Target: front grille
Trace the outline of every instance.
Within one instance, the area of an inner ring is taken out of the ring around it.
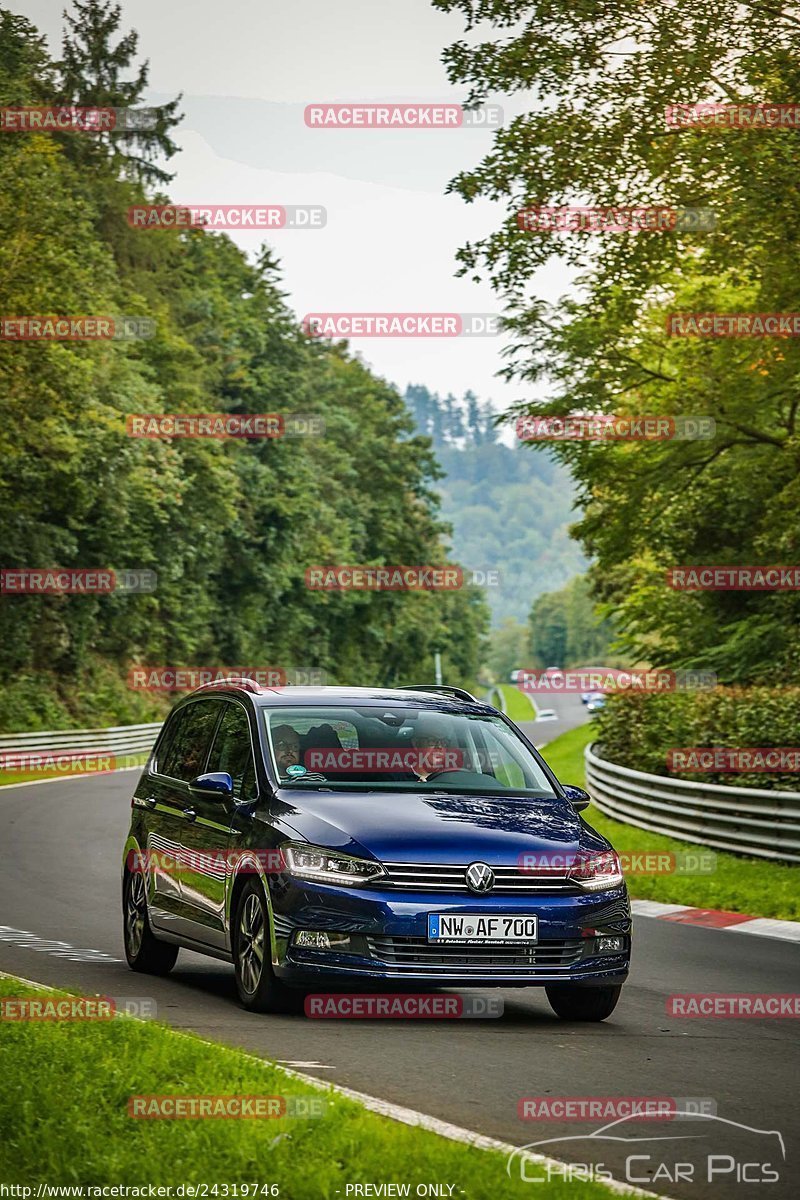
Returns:
[[[466,883],[465,874],[468,865],[432,864],[417,864],[387,862],[382,863],[387,873],[374,881],[377,888],[421,892],[442,892],[473,895]],[[563,873],[525,871],[516,866],[491,866],[495,876],[495,882],[490,894],[577,894],[582,890]]]
[[[580,959],[585,942],[582,938],[542,942],[534,946],[523,946],[511,944],[488,946],[442,945],[428,943],[425,938],[416,937],[368,936],[366,940],[370,954],[382,965],[413,971],[423,967],[452,972],[457,969],[477,970],[490,973],[499,973],[508,968],[529,971],[534,968],[550,971],[568,970]]]

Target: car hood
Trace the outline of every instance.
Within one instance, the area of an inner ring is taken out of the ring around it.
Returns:
[[[530,852],[562,854],[582,848],[605,849],[609,844],[586,825],[565,798],[507,798],[454,794],[324,792],[283,789],[278,793],[276,815],[288,834],[325,847],[388,862],[465,863],[478,859],[497,865],[514,865],[520,853]]]

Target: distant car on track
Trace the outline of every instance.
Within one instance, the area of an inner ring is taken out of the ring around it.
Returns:
[[[341,987],[367,990],[543,986],[555,1013],[568,1020],[602,1020],[612,1013],[629,969],[631,909],[617,853],[579,814],[590,802],[584,790],[560,784],[532,744],[506,716],[459,689],[423,685],[396,690],[361,688],[265,688],[245,680],[205,686],[179,702],[168,717],[133,795],[131,823],[122,861],[124,947],[133,970],[167,974],[182,946],[233,963],[240,1002],[251,1011],[281,1010],[304,991]]]

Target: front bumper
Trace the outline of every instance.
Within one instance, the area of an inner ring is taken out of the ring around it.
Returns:
[[[298,986],[380,986],[390,980],[395,987],[523,987],[565,982],[588,985],[622,984],[627,977],[630,957],[631,913],[625,886],[598,893],[538,895],[493,895],[491,899],[439,893],[391,894],[371,889],[354,889],[314,884],[282,876],[271,885],[275,974],[287,984]],[[538,916],[537,945],[445,946],[427,943],[428,913],[475,915],[501,913]],[[293,934],[300,929],[350,934],[349,946],[328,950],[300,948],[293,944]],[[624,936],[623,953],[599,953],[597,943],[598,935]]]

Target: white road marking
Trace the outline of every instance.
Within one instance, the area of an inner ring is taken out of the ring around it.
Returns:
[[[332,1070],[337,1068],[334,1066],[312,1061],[292,1060],[274,1060],[280,1065],[295,1068],[308,1068]]]
[[[73,961],[86,963],[99,961],[117,963],[121,964],[122,960],[95,949],[74,947],[70,943],[42,938],[31,932],[0,925],[0,941],[37,952],[57,957],[67,958]]]

